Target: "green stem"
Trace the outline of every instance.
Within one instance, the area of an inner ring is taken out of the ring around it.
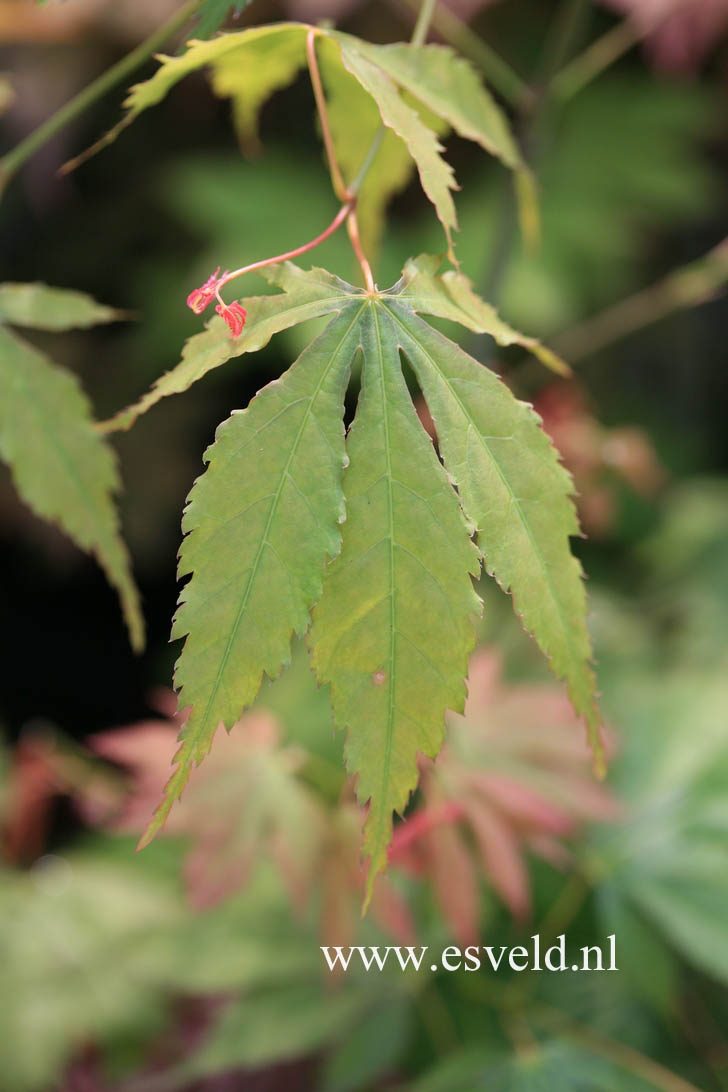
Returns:
[[[629,19],[611,29],[591,44],[586,49],[559,71],[551,83],[550,92],[554,99],[564,103],[573,97],[602,72],[622,56],[641,40],[645,32]]]
[[[201,8],[206,0],[189,0],[184,5],[146,39],[122,59],[108,69],[33,131],[14,148],[0,159],[0,194],[25,162],[49,141],[62,129],[115,86],[126,79],[132,72],[151,56]]]
[[[573,43],[581,30],[588,13],[586,0],[563,0],[557,10],[548,32],[542,53],[541,76],[545,86],[550,83],[554,75],[566,62]]]
[[[350,186],[348,192],[354,195],[358,194],[365,178],[383,141],[386,129],[384,125],[380,125],[367,152],[363,162],[356,176]]]
[[[529,1011],[529,1017],[559,1034],[564,1034],[593,1053],[606,1059],[624,1070],[633,1074],[661,1092],[701,1092],[697,1087],[631,1046],[617,1041],[587,1026],[578,1024],[562,1013],[545,1005],[536,1004]]]
[[[435,11],[436,0],[422,0],[419,13],[411,40],[411,44],[416,47],[420,47],[425,43]]]
[[[572,361],[595,353],[628,336],[676,312],[710,301],[723,291],[728,283],[728,238],[701,258],[670,273],[654,284],[635,293],[582,322],[577,326],[553,339],[555,346]]]

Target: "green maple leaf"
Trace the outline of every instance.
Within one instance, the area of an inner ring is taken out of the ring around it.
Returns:
[[[307,274],[288,264],[271,275],[285,291],[266,298],[265,314],[284,328],[295,314],[330,313],[333,319],[284,376],[261,390],[246,410],[225,421],[206,455],[207,469],[192,489],[183,523],[180,576],[191,576],[182,593],[172,636],[187,638],[175,672],[181,705],[191,707],[166,795],[141,843],[149,841],[184,788],[193,766],[205,756],[220,722],[229,729],[256,696],[264,674],[274,678],[289,660],[291,635],[310,632],[313,665],[320,682],[330,683],[335,724],[347,734],[346,757],[362,804],[369,804],[364,846],[371,863],[368,895],[375,876],[385,865],[394,812],[402,812],[417,781],[417,755],[436,755],[443,740],[445,711],[462,709],[467,658],[474,642],[472,619],[481,607],[472,585],[483,554],[486,568],[513,597],[515,607],[590,726],[597,749],[597,720],[581,571],[569,548],[569,536],[578,532],[569,478],[531,408],[517,400],[499,379],[422,320],[417,312],[441,315],[546,356],[548,351],[503,323],[457,272],[438,277],[433,258],[409,262],[401,281],[389,291],[368,293],[315,270]],[[416,415],[400,366],[403,355],[413,367],[437,426],[444,467]],[[345,440],[342,422],[344,396],[351,370],[362,359],[362,387],[354,422]],[[194,381],[183,359],[177,370],[184,384]],[[229,342],[230,355],[245,351],[244,338]],[[180,389],[172,371],[166,378],[168,390]],[[263,306],[260,299],[244,302],[247,309]]]
[[[452,191],[458,188],[452,168],[443,157],[440,138],[450,127],[466,139],[474,141],[514,172],[524,225],[538,221],[534,187],[505,117],[469,63],[446,47],[400,44],[377,46],[347,35],[317,27],[317,43],[332,104],[332,130],[336,152],[347,182],[351,183],[363,165],[374,134],[383,126],[386,133],[369,171],[362,195],[368,242],[381,233],[384,209],[391,196],[406,185],[415,167],[424,190],[443,225],[452,255],[452,231],[458,226]],[[106,146],[143,111],[159,103],[183,77],[208,67],[214,92],[231,101],[234,122],[243,148],[254,148],[258,141],[258,116],[263,103],[276,91],[290,85],[306,64],[306,37],[312,27],[299,23],[279,23],[221,35],[209,41],[191,41],[184,53],[176,57],[160,56],[160,66],[150,79],[132,87],[124,103],[128,113],[91,151]]]
[[[0,456],[9,464],[19,495],[38,515],[59,525],[80,548],[94,555],[118,593],[133,647],[140,651],[144,642],[144,624],[127,550],[120,536],[113,496],[120,484],[113,451],[95,429],[87,399],[76,378],[2,324],[6,322],[43,330],[58,331],[119,319],[120,313],[97,303],[85,294],[36,284],[0,284]]]

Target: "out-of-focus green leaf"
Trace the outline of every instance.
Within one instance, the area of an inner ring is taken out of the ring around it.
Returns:
[[[726,664],[726,639],[728,635],[728,489],[725,482],[716,478],[686,481],[675,487],[667,498],[661,524],[639,549],[639,560],[648,566],[647,596],[652,610],[665,627],[667,635],[665,643],[674,663],[684,666],[705,667],[712,664],[719,668]]]
[[[103,323],[116,321],[125,317],[124,312],[100,304],[87,294],[73,290],[56,288],[40,283],[2,283],[0,287],[0,322],[47,331],[64,331],[73,328],[86,328]]]
[[[371,1003],[366,990],[352,989],[348,982],[328,990],[311,983],[281,986],[277,989],[258,993],[229,1005],[190,1062],[180,1070],[180,1077],[195,1078],[233,1068],[256,1068],[317,1052],[330,1043],[340,1039],[357,1023]]]
[[[226,20],[231,10],[236,17],[240,15],[250,2],[250,0],[206,0],[200,10],[195,31],[196,36],[201,39],[209,38],[219,30]]]
[[[174,931],[181,917],[179,904],[164,886],[138,874],[127,864],[52,857],[44,859],[27,874],[4,873],[0,887],[0,956],[3,968],[3,987],[0,993],[0,1068],[4,1087],[15,1092],[43,1092],[57,1080],[73,1053],[91,1038],[119,1034],[145,1014],[152,1024],[162,997],[162,966],[148,937],[163,930]]]
[[[432,1071],[410,1086],[412,1092],[553,1092],[557,1089],[562,1092],[647,1092],[655,1086],[625,1069],[577,1044],[557,1039],[543,1042],[534,1039],[529,1049],[516,1052],[505,1059],[502,1052],[472,1049],[452,1054]]]
[[[659,687],[651,674],[612,686],[610,703],[618,713],[627,751],[614,770],[614,787],[629,803],[624,823],[594,833],[594,866],[604,878],[605,890],[638,910],[642,917],[660,930],[684,956],[710,974],[728,981],[728,941],[725,928],[725,907],[728,902],[728,871],[725,867],[725,849],[728,838],[728,807],[725,794],[728,760],[725,744],[725,712],[728,707],[728,684],[725,677],[707,672],[676,671],[661,675]]]
[[[226,53],[213,65],[212,86],[217,95],[231,99],[235,126],[243,147],[254,149],[258,143],[258,117],[261,107],[274,92],[288,86],[306,63],[305,40],[300,26],[285,26],[281,28],[255,28],[269,33],[252,34],[233,54]]]
[[[144,622],[126,548],[120,536],[113,495],[120,485],[113,452],[94,429],[88,402],[76,378],[8,330],[0,326],[0,455],[10,465],[20,497],[40,516],[56,523],[82,548],[95,556],[113,587],[117,590],[133,647],[138,650],[144,645]]]
[[[411,999],[403,995],[395,995],[381,1001],[361,1018],[326,1060],[322,1080],[322,1092],[355,1092],[376,1087],[376,1082],[389,1071],[393,1070],[403,1053],[412,1028],[412,1016]],[[372,1050],[372,1044],[376,1044],[376,1049]]]

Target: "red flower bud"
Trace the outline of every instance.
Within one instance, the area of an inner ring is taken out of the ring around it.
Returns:
[[[197,314],[202,313],[215,296],[220,278],[220,266],[216,270],[201,287],[193,290],[187,297],[187,305]]]
[[[239,337],[245,324],[247,313],[240,303],[236,301],[229,305],[218,304],[216,308],[216,312],[223,317],[231,332],[233,337]]]

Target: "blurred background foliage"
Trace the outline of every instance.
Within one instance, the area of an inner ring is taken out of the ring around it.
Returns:
[[[717,297],[690,310],[651,287],[710,250],[727,235],[728,5],[722,0],[561,0],[453,1],[435,26],[492,46],[534,88],[538,109],[515,109],[515,125],[540,181],[543,247],[524,252],[505,173],[471,145],[447,140],[460,183],[458,252],[464,270],[512,323],[563,348],[578,375],[564,384],[481,338],[463,342],[537,407],[575,477],[586,538],[576,546],[585,564],[612,760],[606,787],[591,782],[580,729],[498,589],[484,584],[485,609],[465,716],[451,718],[449,742],[395,833],[389,872],[361,922],[360,825],[325,696],[315,688],[304,647],[194,778],[164,837],[136,857],[133,842],[157,796],[174,747],[174,699],[166,690],[176,652],[168,643],[181,509],[217,423],[287,365],[302,345],[300,331],[280,335],[265,352],[212,373],[188,395],[162,403],[117,442],[125,484],[124,521],[144,596],[151,642],[140,660],[128,651],[114,598],[91,562],[19,505],[4,468],[0,473],[0,548],[7,636],[0,694],[0,832],[0,1085],[9,1092],[137,1092],[251,1089],[579,1090],[728,1089],[728,653],[728,468],[725,300],[699,283],[691,299]],[[334,213],[305,79],[265,106],[259,155],[242,158],[227,113],[202,78],[191,77],[100,156],[60,181],[54,170],[117,120],[120,93],[108,95],[31,159],[0,204],[0,279],[75,287],[137,314],[133,323],[52,338],[54,355],[80,374],[100,417],[119,409],[177,361],[183,339],[200,327],[183,300],[218,265],[233,267],[286,249],[318,233]],[[63,4],[0,0],[2,135],[7,148],[175,11],[171,0],[68,0]],[[581,946],[616,935],[619,973],[362,973],[330,976],[323,968],[318,944],[517,944],[537,933]],[[257,0],[232,26],[284,18],[335,18],[354,33],[382,42],[410,36],[410,4]],[[379,284],[394,282],[408,255],[443,250],[442,231],[415,183],[395,199],[374,265]],[[616,35],[620,56],[569,95],[543,90],[553,72]],[[342,276],[356,276],[347,240],[337,234],[312,258]]]

